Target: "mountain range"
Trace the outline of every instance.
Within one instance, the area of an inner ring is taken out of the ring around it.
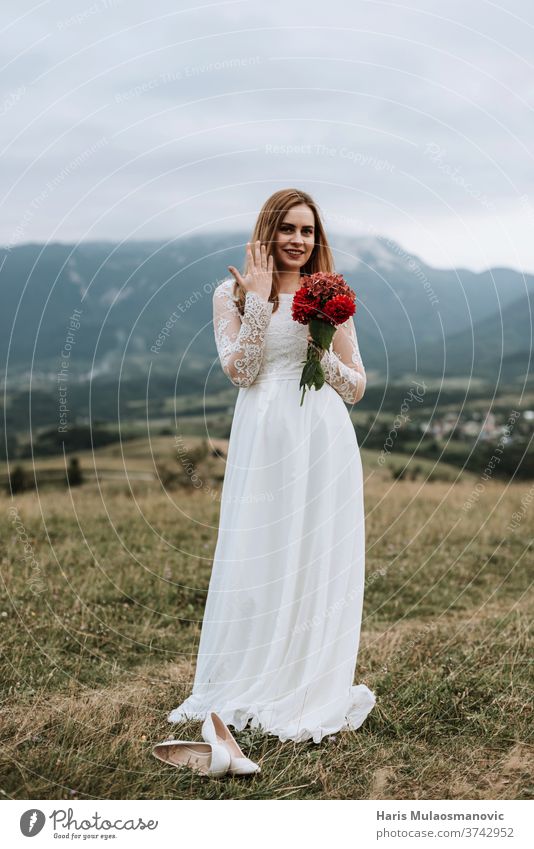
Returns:
[[[176,392],[223,386],[225,379],[218,368],[213,338],[211,297],[215,284],[228,277],[227,265],[241,266],[248,233],[217,233],[164,242],[106,242],[31,244],[0,250],[0,279],[2,307],[0,314],[0,350],[6,369],[7,391],[30,384],[37,389],[53,388],[67,338],[71,340],[69,378],[74,385],[103,380],[140,381],[150,375],[176,379]],[[409,379],[474,377],[494,388],[501,379],[521,386],[530,369],[534,276],[507,268],[492,268],[480,273],[463,268],[440,269],[429,266],[395,242],[383,236],[330,236],[337,268],[357,293],[356,325],[361,353],[371,383],[401,382]],[[79,310],[79,326],[69,337],[70,317]]]

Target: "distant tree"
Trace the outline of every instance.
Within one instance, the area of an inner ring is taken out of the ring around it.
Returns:
[[[71,457],[67,469],[67,478],[69,487],[80,486],[83,482],[83,474],[80,465],[79,459],[76,457]]]
[[[121,434],[117,428],[79,424],[71,426],[65,433],[59,432],[56,427],[47,429],[33,438],[33,442],[26,444],[18,455],[24,457],[62,455],[63,451],[68,453],[72,452],[96,449],[120,441],[125,441],[132,437],[127,434]]]
[[[25,469],[22,465],[18,464],[13,467],[13,468],[9,475],[9,478],[7,488],[9,494],[15,494],[24,491],[27,487],[27,481]]]
[[[164,489],[170,490],[178,486],[182,482],[179,471],[172,469],[165,463],[156,463],[157,473],[159,479]]]

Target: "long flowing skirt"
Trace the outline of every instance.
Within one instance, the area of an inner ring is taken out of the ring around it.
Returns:
[[[365,539],[362,465],[356,434],[343,401],[330,385],[307,392],[301,408],[297,377],[262,379],[238,393],[229,443],[225,477],[222,490],[219,530],[199,646],[195,680],[191,696],[167,716],[170,722],[204,718],[209,709],[217,712],[225,722],[240,730],[248,723],[284,740],[317,742],[343,728],[357,729],[375,704],[375,696],[364,684],[353,685],[359,643],[364,589]]]

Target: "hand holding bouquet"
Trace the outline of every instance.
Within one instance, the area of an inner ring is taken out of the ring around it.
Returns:
[[[355,313],[356,306],[355,302],[356,296],[340,274],[318,272],[302,278],[300,289],[295,293],[292,304],[292,318],[302,324],[308,324],[312,341],[308,344],[307,355],[299,386],[302,390],[300,405],[302,405],[306,388],[320,389],[326,380],[320,361],[325,351],[329,349],[337,326],[343,323]]]

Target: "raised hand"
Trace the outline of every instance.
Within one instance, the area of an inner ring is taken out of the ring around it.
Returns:
[[[265,246],[259,240],[255,242],[253,253],[251,242],[248,242],[246,248],[246,270],[244,275],[241,275],[239,271],[233,266],[228,266],[228,269],[242,288],[247,292],[254,292],[267,302],[271,293],[273,272],[273,257],[271,253],[267,258],[267,251]]]

